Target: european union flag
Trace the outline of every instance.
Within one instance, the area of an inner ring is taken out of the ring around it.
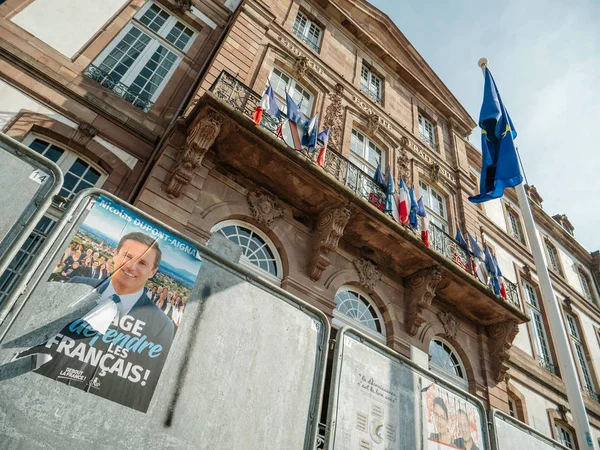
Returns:
[[[484,96],[479,119],[479,125],[482,130],[482,166],[479,195],[469,197],[470,202],[479,203],[502,197],[505,188],[519,185],[523,180],[514,143],[517,133],[503,104],[495,82],[490,72],[486,66],[485,71],[485,79]]]

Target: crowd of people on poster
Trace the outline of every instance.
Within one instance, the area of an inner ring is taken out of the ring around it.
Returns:
[[[89,312],[65,325],[61,331],[42,344],[24,351],[18,356],[37,355],[38,364],[37,373],[143,412],[147,410],[197,277],[201,262],[197,248],[156,225],[145,220],[132,211],[104,197],[99,197],[63,254],[47,282],[86,285],[90,288],[85,298],[73,299],[73,305],[80,304],[87,298],[91,306]]]
[[[453,449],[481,450],[482,437],[481,420],[479,410],[472,404],[463,398],[459,397],[435,384],[431,384],[423,393],[423,400],[426,407],[426,423],[428,439],[428,449],[432,450]]]

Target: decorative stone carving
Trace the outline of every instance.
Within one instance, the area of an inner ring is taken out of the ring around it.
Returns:
[[[382,274],[375,264],[368,260],[361,258],[363,259],[353,261],[359,276],[359,282],[366,290],[370,292],[374,290],[378,282],[381,278]]]
[[[440,170],[441,168],[439,164],[435,162],[433,162],[430,167],[430,177],[432,182],[436,182],[439,180]]]
[[[531,278],[531,268],[526,264],[524,264],[523,267],[524,275],[529,278]]]
[[[526,184],[525,183],[524,187],[527,194],[530,199],[540,206],[542,206],[543,199],[538,192],[535,186]]]
[[[192,0],[175,0],[176,6],[175,4],[175,9],[180,12],[183,13],[189,10],[191,10],[192,4]]]
[[[376,135],[379,130],[380,125],[379,120],[379,116],[375,114],[370,114],[367,119],[367,129],[371,135]]]
[[[397,160],[398,172],[401,177],[408,183],[410,176],[410,160],[408,154],[407,148],[408,144],[408,139],[405,137],[401,137],[401,145],[398,149],[398,156]]]
[[[569,234],[573,235],[574,231],[574,227],[573,225],[565,214],[557,214],[551,217],[564,228]]]
[[[196,120],[189,128],[185,143],[178,162],[172,173],[166,190],[171,198],[175,198],[180,196],[184,188],[191,182],[205,155],[208,150],[213,144],[221,129],[221,121],[217,114],[211,110],[207,115]]]
[[[98,134],[98,130],[89,123],[82,122],[80,123],[73,139],[76,143],[84,147]]]
[[[256,192],[250,192],[248,196],[248,201],[250,205],[252,217],[260,223],[267,225],[269,227],[273,224],[274,220],[283,215],[284,215],[284,209],[278,205],[277,201],[271,196],[267,194]]]
[[[339,239],[343,236],[344,229],[349,220],[351,213],[350,209],[346,207],[341,207],[328,210],[321,214],[318,220],[315,232],[314,241],[313,252],[308,272],[311,278],[315,281],[319,280],[323,272],[331,263],[328,257],[329,253],[337,248],[339,243]]]
[[[566,296],[563,300],[564,306],[567,311],[572,313],[573,311],[573,301],[570,297]]]
[[[309,61],[307,57],[305,56],[300,56],[295,59],[293,67],[293,71],[295,76],[300,79],[304,78],[309,68]]]
[[[446,336],[455,339],[458,331],[459,325],[458,321],[454,315],[446,311],[442,311],[438,313],[438,317],[442,323]]]
[[[442,278],[440,265],[436,265],[421,270],[408,277],[405,281],[405,301],[406,309],[405,326],[406,330],[411,336],[415,336],[418,330],[425,320],[422,314],[424,309],[429,308],[434,297],[436,288]]]
[[[344,88],[341,84],[336,84],[333,92],[330,96],[332,102],[327,106],[323,125],[324,129],[329,128],[330,130],[330,142],[335,145],[339,146],[341,143],[341,135],[343,119],[342,100]]]
[[[492,365],[492,374],[496,383],[503,381],[508,367],[507,363],[510,357],[509,352],[512,346],[513,341],[519,331],[517,322],[513,320],[506,320],[506,321],[493,325],[487,327],[487,331],[489,338],[490,357]]]

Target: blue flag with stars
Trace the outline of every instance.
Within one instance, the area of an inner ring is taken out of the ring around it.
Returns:
[[[491,72],[485,67],[485,79],[484,96],[479,119],[479,125],[482,131],[481,137],[482,165],[480,184],[480,193],[475,196],[469,197],[470,202],[479,203],[502,197],[505,188],[516,186],[523,181],[514,141],[517,133],[502,101]]]

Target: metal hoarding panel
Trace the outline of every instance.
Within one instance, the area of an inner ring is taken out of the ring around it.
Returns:
[[[112,196],[94,190],[80,197],[68,212],[73,221],[65,221],[36,273],[29,277],[29,294],[17,299],[1,328],[0,369],[0,441],[17,448],[58,448],[83,444],[88,448],[200,448],[221,449],[312,448],[315,439],[319,402],[323,382],[329,327],[325,315],[209,249],[198,244]],[[72,243],[93,246],[98,260],[113,255],[113,275],[95,288],[89,285],[92,272],[67,274],[60,262]],[[153,295],[147,288],[149,282],[190,297],[180,303],[181,315],[168,308],[163,294]],[[161,256],[150,241],[141,250],[136,242],[144,240],[134,233],[144,233],[158,240]],[[222,254],[240,253],[231,243],[217,235],[215,246],[225,247]],[[143,273],[154,270],[154,263],[159,265],[148,280]],[[118,269],[119,257],[131,258]],[[128,311],[120,312],[126,302],[134,305]],[[165,330],[172,330],[172,338],[165,338]],[[121,286],[133,283],[128,292]],[[146,259],[147,268],[137,268]],[[140,282],[143,290],[134,292]]]
[[[495,450],[511,450],[523,448],[529,450],[547,450],[560,449],[568,450],[568,448],[550,439],[538,431],[498,410],[492,410],[490,414],[494,438]]]
[[[484,407],[480,401],[417,367],[407,359],[361,333],[349,328],[344,328],[338,333],[330,395],[328,417],[329,428],[326,437],[326,450],[413,450],[461,448],[465,441],[472,441],[474,450],[489,449]]]
[[[52,197],[58,193],[63,181],[62,173],[56,164],[32,150],[0,132],[0,203],[2,210],[0,217],[0,274],[4,271],[18,250],[51,203]]]

